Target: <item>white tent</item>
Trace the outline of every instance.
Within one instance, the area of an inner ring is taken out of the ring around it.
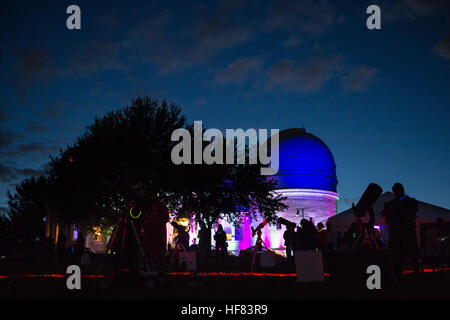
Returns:
[[[445,208],[444,208],[420,201],[418,201],[418,208],[416,224],[417,235],[420,243],[420,225],[426,223],[436,223],[437,219],[440,218],[445,222],[450,222],[450,210]],[[345,232],[356,219],[351,208],[350,208],[328,219],[327,225],[334,236],[337,231]],[[394,199],[394,196],[392,192],[386,192],[380,196],[373,206],[374,208],[376,218],[375,225],[381,227],[381,232],[386,225],[381,213],[384,207],[384,203],[388,202]],[[386,233],[382,231],[382,236],[386,237]]]
[[[448,209],[437,206],[420,201],[418,201],[417,223],[435,223],[437,218],[442,218],[444,222],[450,222],[450,210]],[[344,227],[348,228],[356,219],[351,208],[350,208],[328,219],[327,225],[329,224],[334,227]],[[381,215],[381,211],[382,211],[384,207],[384,203],[388,202],[394,199],[393,192],[386,192],[380,196],[373,206],[374,208],[376,219],[375,226],[386,226],[385,222]]]

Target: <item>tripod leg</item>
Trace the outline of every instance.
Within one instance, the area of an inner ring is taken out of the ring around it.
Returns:
[[[261,239],[257,239],[257,241],[256,241],[252,256],[251,266],[250,270],[252,273],[254,269],[254,265],[256,258],[256,253],[260,244]]]
[[[111,249],[111,247],[116,239],[117,234],[121,226],[123,221],[123,217],[120,217],[117,221],[113,232],[113,236],[109,239],[107,244],[106,247],[105,255],[102,256],[100,260],[99,266],[98,266],[96,275],[95,280],[99,277],[100,273],[105,271],[104,268],[105,263],[105,259],[107,259],[109,250]]]
[[[170,272],[172,271],[172,267],[173,267],[175,263],[175,259],[178,253],[178,240],[175,245],[175,248],[174,248],[171,256],[169,265],[168,270]]]
[[[140,254],[144,261],[145,271],[149,273],[151,271],[148,263],[149,261],[146,256],[145,251],[144,251],[141,243],[140,238],[135,227],[134,222],[135,221],[131,221],[132,229],[136,239],[138,246]]]
[[[187,253],[187,252],[183,244],[180,244],[181,247],[186,258],[193,268],[193,262]]]
[[[367,233],[369,240],[370,251],[371,250],[379,250],[379,248],[378,244],[375,239],[374,235],[373,228],[370,227],[372,226],[367,226]]]
[[[250,272],[253,272],[254,268],[254,266],[255,260],[257,247],[256,244],[253,250],[251,264]]]

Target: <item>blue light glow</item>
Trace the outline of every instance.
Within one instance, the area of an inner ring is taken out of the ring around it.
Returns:
[[[306,132],[305,130],[296,128],[284,130],[279,133],[279,172],[272,178],[277,180],[279,185],[279,189],[291,189],[295,188],[304,189],[313,189],[333,191],[337,192],[337,182],[335,161],[331,152],[324,142],[315,136]]]

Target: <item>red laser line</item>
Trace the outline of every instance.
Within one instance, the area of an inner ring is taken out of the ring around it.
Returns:
[[[70,275],[64,274],[27,274],[25,275],[12,275],[6,276],[4,275],[0,276],[0,279],[17,278],[65,278],[69,276]],[[104,275],[82,275],[83,278],[104,278]]]
[[[255,276],[278,277],[294,277],[298,275],[295,273],[289,273],[285,274],[281,273],[266,273],[244,272],[202,272],[198,273],[188,272],[171,272],[167,275],[176,276],[191,276],[195,275],[204,276]],[[69,276],[66,274],[26,274],[24,275],[0,275],[0,279],[17,278],[64,278]],[[450,267],[443,268],[428,268],[422,270],[426,273],[439,272],[450,271]],[[82,275],[82,277],[87,278],[103,278],[105,275]],[[402,274],[409,274],[413,273],[413,270],[404,270]],[[324,277],[330,277],[330,273],[324,273]]]

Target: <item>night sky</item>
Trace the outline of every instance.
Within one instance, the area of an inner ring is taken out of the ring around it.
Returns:
[[[26,177],[42,174],[50,154],[57,155],[59,148],[73,142],[97,116],[124,107],[140,94],[176,102],[190,121],[202,120],[208,128],[280,128],[305,127],[307,131],[321,138],[333,152],[337,166],[339,212],[356,202],[369,182],[376,182],[387,192],[397,180],[404,184],[407,193],[419,200],[450,208],[449,138],[450,108],[450,0],[293,1],[148,1],[18,1],[2,2],[0,9],[0,211],[6,211],[6,190],[14,190],[16,184]],[[368,30],[366,8],[373,3],[381,7],[381,30]],[[68,30],[66,9],[71,3],[81,7],[81,30]]]

